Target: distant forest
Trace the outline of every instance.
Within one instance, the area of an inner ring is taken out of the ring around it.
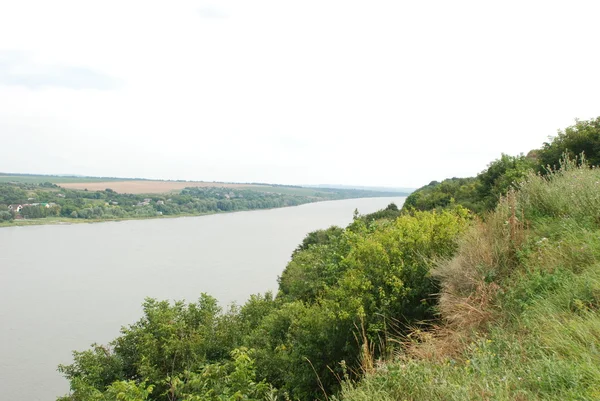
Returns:
[[[118,193],[109,188],[101,191],[74,190],[63,188],[52,182],[0,182],[0,221],[9,224],[15,220],[52,218],[100,220],[130,218],[144,218],[162,216],[193,215],[259,209],[265,209],[299,205],[319,201],[366,197],[396,196],[403,195],[396,192],[384,192],[344,189],[310,189],[297,187],[275,186],[258,189],[207,187],[194,187],[186,188],[177,193],[149,194],[130,194]]]

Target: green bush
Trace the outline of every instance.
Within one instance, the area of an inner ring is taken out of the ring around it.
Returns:
[[[588,120],[576,120],[575,125],[568,127],[564,130],[558,132],[558,135],[554,137],[548,142],[544,143],[542,149],[537,151],[536,155],[539,161],[540,171],[545,172],[546,168],[557,169],[565,155],[569,158],[573,160],[583,153],[588,161],[592,166],[600,166],[600,117]]]
[[[358,377],[364,370],[361,360],[367,347],[376,356],[385,353],[385,345],[379,340],[392,332],[403,331],[406,327],[434,317],[437,287],[430,274],[433,258],[452,256],[457,247],[457,239],[469,224],[469,213],[458,206],[454,211],[420,212],[375,220],[359,216],[345,229],[335,227],[309,234],[295,252],[280,279],[280,290],[276,298],[269,294],[252,296],[244,305],[223,312],[212,297],[203,295],[197,303],[169,302],[148,299],[144,304],[144,316],[136,323],[122,329],[121,335],[106,347],[94,346],[91,350],[74,353],[74,363],[58,369],[70,380],[72,393],[67,400],[81,400],[94,394],[109,397],[110,388],[120,387],[142,394],[150,388],[152,400],[188,399],[234,399],[240,390],[250,398],[276,394],[275,388],[295,399],[313,399],[335,391],[344,375]],[[246,391],[227,384],[228,377],[237,377],[235,349],[248,349],[252,374],[245,374]],[[381,214],[396,216],[399,211],[389,208]]]
[[[9,221],[13,219],[14,217],[12,213],[8,211],[0,211],[0,221]]]
[[[517,400],[541,399],[554,400],[600,400],[600,353],[596,346],[600,333],[600,230],[598,223],[597,189],[598,171],[568,160],[561,170],[552,172],[546,177],[531,173],[516,193],[510,193],[484,221],[474,225],[462,239],[457,254],[436,269],[441,282],[440,310],[443,324],[435,331],[420,337],[414,332],[415,341],[399,359],[386,361],[382,368],[359,383],[348,381],[344,383],[340,398],[351,401],[372,399],[385,400],[467,400],[472,399]]]

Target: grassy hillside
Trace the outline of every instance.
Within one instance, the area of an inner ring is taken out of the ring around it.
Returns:
[[[484,170],[475,177],[457,178],[446,179],[441,182],[433,181],[412,193],[407,199],[404,205],[404,209],[429,210],[451,208],[458,204],[476,213],[482,213],[494,209],[499,199],[511,189],[515,189],[531,170],[544,175],[559,168],[563,159],[578,160],[578,164],[585,163],[596,166],[600,164],[600,117],[588,120],[576,120],[575,124],[559,132],[557,136],[553,137],[539,149],[533,149],[525,155],[521,154],[516,156],[502,154],[500,158],[491,162]]]
[[[433,272],[442,286],[438,309],[440,320],[431,331],[416,331],[403,338],[406,346],[398,356],[385,361],[358,384],[346,382],[339,398],[350,401],[379,400],[600,400],[600,314],[600,171],[567,163],[562,170],[543,177],[530,173],[518,191],[509,193],[490,214],[475,223],[461,240],[459,250],[453,258],[440,262]]]

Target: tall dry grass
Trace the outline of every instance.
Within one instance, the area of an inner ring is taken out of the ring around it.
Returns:
[[[543,217],[565,219],[572,218],[583,221],[589,221],[600,224],[600,168],[587,166],[584,159],[579,162],[575,160],[565,159],[561,163],[561,168],[555,171],[549,169],[549,173],[545,175],[530,173],[520,187],[518,194],[518,202],[521,209],[532,219]]]

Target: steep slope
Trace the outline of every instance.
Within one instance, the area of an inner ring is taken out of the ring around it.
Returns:
[[[346,381],[340,398],[348,401],[379,400],[595,400],[600,398],[600,252],[600,170],[577,166],[571,161],[560,170],[544,177],[530,173],[517,192],[510,192],[484,220],[476,223],[462,239],[458,252],[452,259],[441,262],[435,272],[442,288],[439,304],[441,323],[429,333],[417,332],[404,338],[407,346],[402,354],[383,363],[378,370],[357,384]]]

